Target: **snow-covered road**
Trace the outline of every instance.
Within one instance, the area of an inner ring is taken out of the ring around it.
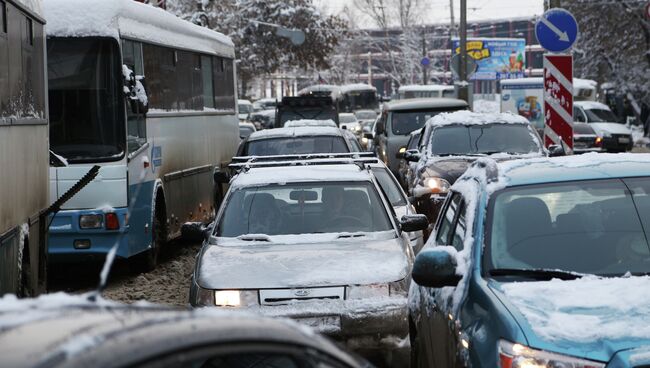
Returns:
[[[163,252],[161,262],[155,270],[149,273],[140,273],[133,271],[125,261],[117,262],[109,276],[108,285],[103,294],[106,299],[129,303],[144,300],[155,303],[179,306],[185,306],[188,302],[190,280],[194,265],[196,255],[200,249],[200,244],[189,244],[181,242],[172,242]],[[50,292],[63,291],[78,293],[89,291],[96,287],[101,265],[83,267],[62,267],[52,270],[50,277]]]

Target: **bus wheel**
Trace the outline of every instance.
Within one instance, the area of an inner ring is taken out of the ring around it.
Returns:
[[[144,272],[150,272],[154,270],[158,264],[161,251],[167,242],[168,230],[164,200],[160,195],[156,197],[155,212],[152,224],[152,247],[142,254],[140,259],[137,262],[138,270]]]

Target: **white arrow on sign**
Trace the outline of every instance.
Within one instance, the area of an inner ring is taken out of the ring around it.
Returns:
[[[570,41],[568,35],[566,31],[562,31],[558,28],[551,22],[543,16],[542,16],[540,20],[540,21],[550,29],[556,34],[558,35],[560,41],[568,42]]]

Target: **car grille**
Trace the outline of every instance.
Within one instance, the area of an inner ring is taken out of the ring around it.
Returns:
[[[343,300],[345,297],[345,287],[329,287],[307,288],[281,289],[266,289],[260,290],[260,301],[262,305],[273,305],[286,304],[292,301],[327,300]]]

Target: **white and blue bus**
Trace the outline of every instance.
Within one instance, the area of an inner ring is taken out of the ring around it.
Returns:
[[[154,269],[162,244],[178,235],[184,222],[210,221],[220,201],[222,189],[214,180],[215,172],[228,163],[236,151],[239,140],[235,85],[234,47],[230,39],[221,34],[182,20],[158,8],[129,0],[46,0],[48,76],[49,83],[50,149],[67,160],[67,167],[50,168],[51,196],[55,198],[62,194],[94,165],[101,165],[100,174],[54,217],[49,231],[49,256],[52,263],[75,262],[96,258],[101,261],[118,240],[117,256],[123,258],[139,257],[145,270]]]
[[[48,127],[46,97],[44,17],[43,19],[40,0],[0,0],[0,296],[6,293],[14,293],[20,295],[33,295],[46,291],[46,260],[45,227],[40,216],[48,206]]]

